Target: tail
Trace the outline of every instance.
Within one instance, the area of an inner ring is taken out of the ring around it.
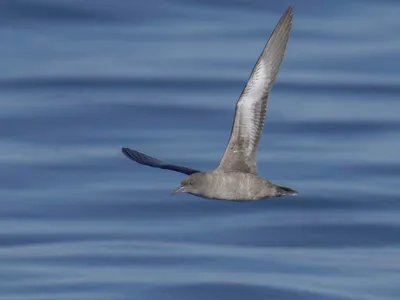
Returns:
[[[298,192],[288,187],[282,186],[276,184],[274,185],[275,187],[276,193],[276,197],[287,196],[295,196],[299,193]]]

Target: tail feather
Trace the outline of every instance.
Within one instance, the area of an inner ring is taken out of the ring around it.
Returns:
[[[275,184],[277,195],[278,197],[283,196],[295,196],[299,193],[298,192],[290,188],[285,186],[277,185]]]

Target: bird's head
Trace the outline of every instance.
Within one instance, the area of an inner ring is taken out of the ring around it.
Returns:
[[[204,174],[200,173],[195,173],[191,175],[182,180],[181,185],[181,186],[170,193],[173,195],[179,193],[187,193],[196,195],[200,193],[201,185],[203,181]]]

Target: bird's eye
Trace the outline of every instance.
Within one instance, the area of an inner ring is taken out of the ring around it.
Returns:
[[[189,181],[189,185],[192,185],[192,181]]]

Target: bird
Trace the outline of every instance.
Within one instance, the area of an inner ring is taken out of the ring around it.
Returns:
[[[125,156],[140,164],[162,169],[175,171],[188,175],[181,183],[177,189],[173,190],[171,194],[186,193],[203,198],[245,202],[285,196],[294,196],[298,194],[294,189],[273,183],[268,180],[258,176],[257,165],[257,157],[258,147],[262,133],[267,109],[268,98],[283,59],[289,38],[293,16],[294,5],[290,5],[284,12],[276,25],[260,55],[237,102],[229,141],[219,164],[215,169],[205,172],[187,167],[168,163],[130,148],[123,147],[122,151]]]

